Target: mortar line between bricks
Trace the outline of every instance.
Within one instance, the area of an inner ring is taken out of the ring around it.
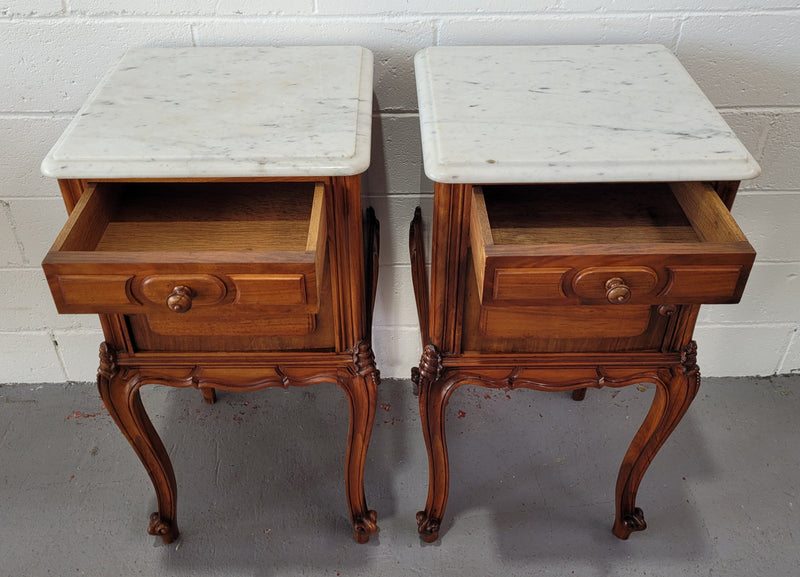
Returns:
[[[42,330],[25,329],[15,330],[7,329],[0,330],[0,335],[45,335],[50,336],[50,329],[40,329]]]
[[[411,264],[409,263],[393,262],[394,263],[389,263],[381,264],[380,267],[384,269],[391,268],[407,268],[405,269],[411,268]]]
[[[40,266],[38,263],[30,266],[18,266],[0,267],[0,271],[9,272],[27,272],[35,270],[40,271]]]
[[[5,201],[0,201],[0,206],[6,214],[7,221],[9,224],[10,231],[13,237],[19,253],[22,258],[22,263],[23,267],[31,264],[26,252],[22,241],[17,233],[18,227],[10,206],[9,202],[4,200]]]
[[[386,110],[381,110],[376,113],[373,113],[372,117],[375,118],[396,116],[400,117],[413,116],[418,116],[418,109],[388,109]]]
[[[696,326],[699,328],[738,328],[743,329],[755,327],[764,328],[792,328],[796,331],[799,323],[795,322],[745,322],[737,321],[723,322],[719,321],[710,323],[702,323],[698,321]]]
[[[14,196],[6,196],[2,197],[2,201],[7,203],[12,202],[18,200],[46,200],[61,201],[60,196],[52,195],[44,195],[34,196],[24,195]],[[66,208],[65,213],[66,215]]]
[[[757,259],[754,264],[754,266],[764,265],[773,266],[781,266],[789,264],[792,265],[800,265],[800,260],[791,260],[785,261],[771,260],[761,261]]]
[[[57,340],[52,330],[51,329],[48,333],[50,337],[53,347],[66,382],[70,382],[69,374],[66,368],[65,362]]]
[[[20,112],[8,111],[0,111],[0,120],[24,120],[28,119],[33,120],[39,120],[43,119],[50,120],[71,120],[77,112],[77,110],[73,112],[68,111],[64,112],[32,111],[24,111]]]
[[[776,119],[785,115],[785,113],[778,113],[770,112],[766,123],[760,130],[756,149],[757,159],[764,160],[764,153],[769,142],[770,135],[775,127]],[[749,113],[753,115],[757,113]]]
[[[800,8],[794,7],[762,9],[732,8],[728,10],[692,10],[680,9],[655,11],[641,10],[610,10],[600,13],[592,11],[567,11],[549,12],[544,10],[521,12],[408,12],[393,11],[364,14],[352,14],[311,12],[300,14],[285,14],[278,12],[270,14],[195,14],[191,13],[175,14],[135,14],[125,15],[106,12],[90,13],[68,9],[65,13],[24,16],[13,14],[0,18],[0,25],[6,24],[13,25],[22,22],[77,21],[88,21],[115,23],[124,22],[151,22],[155,20],[162,22],[213,22],[250,20],[254,22],[268,20],[293,21],[303,23],[316,20],[344,20],[368,22],[386,22],[387,17],[397,22],[418,22],[422,20],[440,21],[477,20],[527,20],[547,18],[568,20],[578,18],[616,17],[621,18],[659,17],[738,16],[743,17],[800,14]]]
[[[768,190],[770,189],[763,190],[745,189],[747,190],[742,190],[737,193],[737,197],[752,196],[796,196],[800,194],[800,190]]]
[[[483,19],[530,20],[544,17],[562,19],[572,19],[576,17],[590,17],[594,18],[610,16],[622,17],[663,16],[678,17],[739,15],[745,17],[750,16],[800,14],[800,7],[778,7],[769,9],[759,8],[740,8],[705,10],[678,9],[653,11],[643,10],[607,10],[601,13],[594,11],[558,11],[532,10],[524,12],[491,11],[479,12],[434,12],[394,11],[370,13],[335,13],[315,12],[285,14],[280,12],[247,15],[210,13],[148,14],[135,14],[125,15],[109,12],[82,12],[69,9],[64,14],[26,15],[10,15],[0,18],[0,22],[17,23],[21,21],[86,20],[115,22],[124,21],[177,21],[272,20],[290,21],[321,20],[354,20],[384,22],[389,18],[399,21]]]
[[[790,351],[791,351],[796,339],[798,338],[798,330],[796,327],[790,338],[783,355],[778,364],[776,368],[776,374],[780,374],[784,373],[784,368],[786,364]]]
[[[77,110],[71,111],[0,111],[0,120],[19,120],[32,119],[71,120],[77,114]],[[754,105],[738,106],[726,105],[715,107],[719,112],[738,112],[742,113],[759,112],[772,112],[776,113],[800,111],[800,104],[794,105],[789,104],[785,105]],[[377,111],[372,114],[373,119],[384,117],[409,117],[418,116],[418,109],[386,109]]]
[[[773,266],[784,265],[800,265],[800,260],[758,260],[758,256],[754,266],[759,265],[769,265]]]
[[[733,106],[725,105],[715,107],[720,112],[742,112],[746,113],[751,112],[774,112],[778,114],[782,112],[788,111],[792,112],[800,110],[800,104],[794,104],[780,105],[769,104],[765,105],[753,105]]]
[[[677,53],[682,42],[683,38],[684,28],[687,18],[686,16],[683,16],[678,19],[678,25],[673,37],[674,41],[674,51]]]
[[[0,111],[0,120],[38,119],[71,120],[77,114],[77,110],[73,111]],[[738,112],[742,113],[757,112],[772,112],[776,113],[800,111],[800,104],[771,105],[751,105],[739,106],[727,105],[717,106],[716,109],[721,112]],[[401,109],[380,110],[372,114],[373,119],[384,117],[397,117],[418,116],[418,109]],[[191,27],[194,34],[195,27]],[[193,41],[197,40],[193,36]]]

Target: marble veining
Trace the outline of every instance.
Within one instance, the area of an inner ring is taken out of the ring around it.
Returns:
[[[658,45],[603,45],[595,46],[547,46],[431,47],[417,53],[415,60],[425,172],[434,181],[458,183],[666,181],[679,180],[739,180],[757,177],[761,169],[680,63],[665,47]]]
[[[44,175],[61,178],[156,178],[348,175],[361,173],[369,166],[370,152],[373,59],[371,52],[358,46],[306,47],[243,47],[147,48],[130,50],[97,88],[41,164]]]

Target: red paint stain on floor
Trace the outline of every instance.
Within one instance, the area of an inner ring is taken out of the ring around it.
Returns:
[[[459,410],[456,417],[460,419],[465,417],[466,415],[465,411]]]
[[[99,413],[82,413],[78,411],[74,411],[66,417],[66,420],[76,419],[80,419],[91,418],[101,415],[100,411]]]

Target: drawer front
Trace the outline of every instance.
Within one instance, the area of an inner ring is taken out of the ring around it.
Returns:
[[[754,251],[714,191],[708,185],[680,183],[659,190],[663,199],[653,206],[645,204],[638,210],[641,227],[632,226],[630,234],[606,206],[580,219],[580,211],[595,200],[585,189],[564,199],[564,203],[573,202],[575,206],[562,206],[557,194],[547,203],[526,205],[525,189],[513,188],[517,195],[501,190],[495,199],[484,198],[483,189],[474,186],[471,213],[470,236],[471,258],[481,304],[489,306],[522,306],[585,305],[598,306],[723,303],[740,301],[755,255]],[[567,209],[579,212],[578,216],[564,216]],[[502,203],[521,202],[516,209]],[[553,213],[552,221],[542,214],[548,210]]]
[[[545,266],[541,268],[495,268],[493,276],[492,300],[499,301],[532,300],[559,300],[567,297],[563,285],[566,274],[570,272],[570,268],[552,268]]]
[[[212,307],[266,309],[280,307],[313,314],[317,310],[318,300],[315,293],[308,294],[306,274],[232,274],[228,275],[188,274],[63,274],[53,273],[48,275],[48,280],[57,309],[61,313],[122,313],[126,314],[165,313],[181,314]],[[317,283],[312,279],[312,288]]]
[[[243,289],[237,293],[242,298],[230,300],[219,306],[195,306],[187,314],[175,314],[164,306],[157,312],[125,315],[123,324],[129,332],[131,343],[136,352],[274,351],[285,350],[333,350],[335,339],[331,275],[326,270],[321,281],[320,304],[317,314],[305,313],[296,306],[257,307],[247,304],[250,298]],[[248,282],[257,280],[248,277]]]
[[[636,255],[627,258],[563,257],[560,261],[573,267],[552,268],[553,258],[543,259],[542,267],[536,267],[536,257],[527,258],[521,265],[513,266],[520,260],[489,259],[485,268],[482,304],[497,306],[535,305],[613,305],[702,304],[738,302],[741,297],[751,266],[728,256],[714,257],[708,265],[697,264],[702,259],[665,255],[650,258]],[[610,261],[621,262],[615,266],[592,266],[597,262]]]
[[[185,314],[214,308],[286,311],[303,315],[317,313],[319,306],[319,287],[325,261],[326,233],[323,183],[302,183],[137,184],[115,183],[90,184],[42,265],[59,313]],[[163,204],[165,194],[173,194],[169,204]]]
[[[661,307],[635,304],[623,306],[589,305],[557,306],[544,305],[522,306],[512,305],[496,306],[482,305],[479,300],[478,289],[472,264],[467,265],[467,278],[461,347],[462,352],[525,353],[546,353],[628,351],[659,351],[664,344],[671,318],[684,307],[665,310]]]

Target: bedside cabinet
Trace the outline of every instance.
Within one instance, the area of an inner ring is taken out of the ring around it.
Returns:
[[[377,269],[377,221],[370,215],[362,226],[360,175],[369,165],[372,89],[372,55],[367,49],[352,47],[331,47],[138,49],[129,52],[90,98],[42,163],[43,173],[58,180],[70,217],[42,264],[55,302],[60,313],[99,313],[105,337],[101,346],[98,386],[106,407],[140,458],[155,487],[159,510],[151,516],[149,532],[169,543],[177,537],[176,481],[168,454],[143,408],[139,390],[149,384],[199,388],[208,402],[214,402],[216,388],[234,391],[331,383],[343,388],[351,407],[345,469],[346,496],[357,542],[365,543],[377,529],[375,512],[367,508],[363,485],[365,459],[373,423],[379,377],[369,339]]]
[[[419,52],[415,59],[425,173],[434,181],[431,280],[427,283],[419,210],[412,224],[410,243],[414,284],[425,352],[414,374],[429,462],[429,490],[425,509],[418,514],[419,533],[426,542],[437,540],[446,505],[450,480],[445,431],[445,407],[451,394],[461,385],[571,392],[580,401],[588,388],[619,387],[645,382],[657,385],[653,404],[623,459],[617,482],[614,534],[623,539],[646,526],[642,510],[636,506],[637,490],[648,466],[688,408],[701,383],[692,335],[700,303],[738,303],[756,254],[729,213],[740,180],[758,176],[759,167],[673,55],[658,45],[598,46],[434,47]]]

